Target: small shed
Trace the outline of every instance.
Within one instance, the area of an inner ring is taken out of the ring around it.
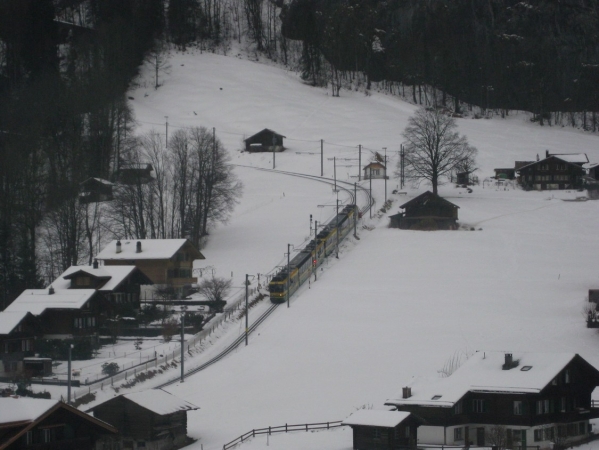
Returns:
[[[123,163],[113,175],[113,181],[123,184],[131,185],[144,184],[151,182],[155,179],[153,175],[154,171],[152,164],[146,163]]]
[[[24,357],[23,360],[23,370],[29,375],[33,377],[47,377],[52,375],[52,359],[44,357]]]
[[[363,168],[364,174],[364,179],[386,179],[386,168],[384,164],[375,161],[369,164]]]
[[[79,203],[94,203],[114,200],[113,199],[113,185],[110,181],[98,178],[89,178],[80,184]]]
[[[501,179],[514,180],[515,178],[515,173],[516,169],[514,168],[497,168],[495,169],[494,170],[496,179]]]
[[[429,191],[428,191],[403,204],[399,207],[404,211],[390,217],[391,221],[390,225],[392,228],[426,230],[452,230],[457,229],[458,211],[458,206]]]
[[[417,428],[422,422],[409,412],[400,411],[378,410],[367,410],[363,409],[355,412],[342,422],[343,425],[347,425],[351,427],[353,431],[353,448],[361,450],[393,450],[399,448],[416,448],[417,440]]]
[[[200,409],[199,407],[159,389],[152,389],[140,392],[121,395],[111,399],[93,408],[94,417],[112,425],[118,429],[122,440],[123,448],[151,448],[155,450],[168,450],[180,448],[189,444],[187,434],[187,411]]]
[[[283,139],[286,137],[271,130],[266,128],[244,140],[245,144],[245,150],[249,152],[271,152],[273,151],[280,152],[284,150]]]

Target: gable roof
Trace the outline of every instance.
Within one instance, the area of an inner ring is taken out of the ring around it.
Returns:
[[[30,313],[27,311],[4,311],[0,313],[0,335],[7,335],[11,333],[23,320]]]
[[[197,254],[196,259],[205,259],[203,255],[186,239],[136,239],[134,240],[112,240],[97,256],[97,260],[131,260],[154,259],[170,259],[187,243]],[[121,242],[121,252],[117,254],[116,249],[117,242]],[[138,242],[141,242],[142,251],[139,253],[136,252]]]
[[[392,428],[398,425],[410,416],[410,412],[398,411],[376,410],[370,410],[362,409],[353,413],[346,419],[342,421],[342,425],[355,425],[379,427]]]
[[[422,194],[399,206],[400,209],[413,206],[420,203],[424,204],[431,199],[438,200],[447,204],[455,208],[459,208],[460,207],[439,196],[429,191],[427,191]]]
[[[569,165],[579,169],[584,170],[581,165],[583,161],[575,162],[575,158],[567,158],[566,155],[550,155],[542,160],[536,161],[531,162],[516,169],[519,171],[547,161],[547,160],[554,159],[560,160]],[[585,162],[589,162],[587,158]]]
[[[40,315],[47,309],[80,309],[94,296],[97,291],[93,289],[55,289],[54,294],[50,294],[50,289],[27,289],[4,310],[7,312],[29,312],[35,315]]]
[[[578,165],[588,163],[590,162],[586,153],[549,153],[547,152],[546,156],[548,157],[555,156],[562,160],[571,163],[573,163]]]
[[[286,138],[286,136],[284,136],[270,129],[266,128],[264,128],[264,129],[245,139],[244,138],[244,142],[252,139],[261,134],[266,133],[270,133],[280,137]]]
[[[496,393],[539,393],[572,361],[579,356],[573,353],[527,353],[519,355],[514,354],[512,359],[520,361],[518,366],[508,370],[502,370],[506,355],[502,352],[477,352],[471,357],[449,377],[430,380],[418,379],[410,386],[412,395],[406,399],[401,396],[387,400],[385,405],[419,405],[435,407],[451,407],[463,397],[467,392]],[[530,370],[521,370],[526,366],[530,366]]]
[[[77,415],[95,425],[105,429],[111,433],[118,433],[118,430],[109,424],[93,417],[65,403],[56,400],[44,399],[38,399],[22,397],[0,397],[0,427],[5,428],[24,427],[15,434],[9,435],[6,441],[0,441],[0,450],[4,449],[15,442],[29,430],[35,427],[37,423],[43,420],[59,409],[64,409],[73,414]]]
[[[381,164],[383,163],[378,162],[374,161],[376,162],[372,162],[365,166],[362,170],[366,170],[368,168],[379,168],[386,169],[385,165]]]
[[[108,281],[97,290],[102,291],[112,291],[118,288],[130,275],[139,270],[135,265],[117,265],[113,266],[102,266],[95,268],[92,266],[71,266],[51,284],[56,289],[69,289],[71,285],[70,280],[81,274],[85,274],[98,279],[104,279]]]
[[[160,389],[150,389],[148,390],[121,395],[120,398],[132,402],[145,409],[159,415],[166,415],[181,411],[195,410],[200,409],[198,406],[179,398],[167,392]],[[106,402],[112,401],[115,399],[111,399]]]

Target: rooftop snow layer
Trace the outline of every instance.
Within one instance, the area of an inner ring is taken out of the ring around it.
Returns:
[[[97,291],[93,289],[55,289],[54,294],[50,294],[48,289],[28,289],[23,292],[13,303],[8,306],[5,311],[10,312],[30,312],[35,315],[39,315],[49,308],[54,309],[79,309],[85,305]]]
[[[103,278],[110,278],[98,291],[111,291],[115,289],[135,270],[136,266],[122,266],[102,266],[96,269],[91,266],[71,266],[54,281],[51,285],[56,289],[69,289],[71,285],[71,281],[63,278],[79,271],[85,272],[94,277]]]
[[[362,409],[355,412],[342,422],[345,425],[357,425],[383,427],[395,427],[407,418],[410,414],[409,412],[397,411],[375,410],[370,410]]]
[[[508,370],[502,370],[505,359],[505,353],[499,352],[478,352],[473,355],[457,370],[449,377],[430,380],[416,380],[411,387],[411,396],[405,399],[400,396],[387,400],[384,404],[393,405],[404,405],[413,404],[443,407],[451,407],[457,402],[468,392],[499,392],[522,393],[538,393],[547,386],[576,355],[572,353],[526,353],[521,355],[513,354],[513,361],[519,360],[518,366]],[[521,370],[526,366],[530,366],[529,370]]]
[[[7,335],[11,333],[15,327],[17,327],[19,324],[25,317],[29,313],[26,311],[16,311],[8,312],[10,311],[0,312],[0,335]]]
[[[28,422],[35,420],[57,404],[58,400],[28,398],[22,397],[0,397],[0,424],[15,422],[30,421]]]
[[[160,415],[165,415],[180,411],[196,410],[200,408],[167,392],[159,389],[151,389],[145,391],[123,395],[124,397],[144,408]]]
[[[187,239],[139,239],[135,240],[121,240],[121,253],[116,252],[116,246],[117,240],[113,240],[97,255],[97,259],[102,260],[129,260],[152,259],[169,259],[174,256],[177,251],[186,243]],[[141,243],[142,252],[137,253],[137,242]]]

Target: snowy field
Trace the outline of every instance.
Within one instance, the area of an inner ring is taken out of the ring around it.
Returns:
[[[475,231],[418,232],[389,229],[387,216],[363,219],[358,241],[351,237],[344,242],[339,260],[330,260],[310,290],[305,285],[291,301],[291,308],[279,307],[251,338],[249,345],[168,391],[202,408],[188,414],[188,434],[198,440],[189,449],[215,450],[252,428],[342,420],[358,408],[379,408],[414,376],[434,376],[453,355],[467,355],[478,350],[576,352],[599,366],[597,332],[586,328],[583,313],[588,288],[598,288],[599,202],[565,202],[583,194],[575,191],[527,192],[508,187],[481,184],[470,193],[446,184],[439,193],[459,206],[459,221]],[[189,53],[173,56],[171,73],[156,92],[150,74],[130,93],[141,132],[154,129],[165,134],[168,115],[169,135],[179,127],[195,126],[216,127],[216,134],[230,151],[237,175],[245,185],[244,194],[229,223],[214,230],[202,252],[207,258],[198,267],[214,266],[217,276],[232,277],[235,286],[241,286],[246,274],[266,274],[286,262],[287,243],[299,247],[309,236],[309,214],[320,222],[331,217],[335,209],[317,205],[334,205],[336,198],[328,185],[250,168],[272,168],[272,155],[240,153],[241,140],[267,127],[286,136],[286,152],[276,155],[276,169],[320,175],[320,139],[324,139],[325,176],[333,177],[333,156],[338,158],[337,176],[343,180],[356,181],[358,157],[358,144],[363,144],[362,165],[370,161],[374,152],[387,148],[391,168],[395,167],[402,132],[415,106],[388,95],[341,91],[341,98],[332,98],[325,89],[305,87],[295,74],[279,68],[234,57]],[[495,167],[512,167],[515,160],[533,160],[549,152],[586,152],[592,162],[599,162],[599,138],[570,128],[534,126],[525,113],[490,120],[458,119],[459,129],[479,151],[479,179],[490,177]],[[303,432],[257,437],[239,446],[243,450],[264,448],[292,450],[307,449],[349,450],[352,446],[349,428],[318,432]],[[393,177],[388,183],[388,197],[394,201],[391,212],[429,187],[406,188],[407,195],[391,195],[398,183]],[[240,323],[215,341],[215,349],[243,332]],[[384,182],[373,180],[373,189],[379,208],[384,200]]]

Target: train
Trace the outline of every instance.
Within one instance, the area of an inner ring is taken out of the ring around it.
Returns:
[[[359,210],[354,203],[346,206],[330,221],[319,231],[315,239],[311,240],[301,251],[290,260],[289,265],[280,270],[271,280],[269,284],[270,299],[272,303],[285,303],[299,288],[313,274],[326,258],[338,251],[338,245],[354,227],[356,222],[359,218]]]

